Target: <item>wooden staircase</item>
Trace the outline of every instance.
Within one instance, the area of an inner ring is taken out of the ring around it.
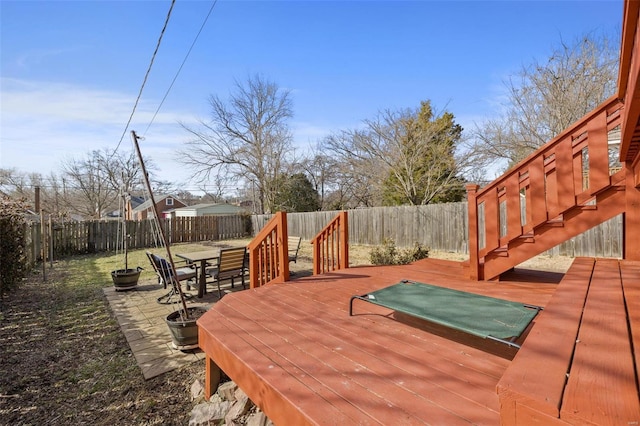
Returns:
[[[481,189],[476,185],[468,185],[470,274],[471,279],[499,279],[500,275],[526,260],[551,248],[625,211],[625,167],[613,168],[609,165],[610,136],[619,132],[623,104],[616,97],[612,97],[586,116],[487,186]]]

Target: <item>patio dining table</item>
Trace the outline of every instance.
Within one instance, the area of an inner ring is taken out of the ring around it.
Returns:
[[[210,250],[199,251],[187,253],[176,253],[176,256],[186,260],[189,263],[193,263],[200,262],[200,275],[198,279],[198,298],[202,298],[206,292],[206,274],[207,262],[213,261],[219,257],[220,249],[212,249]]]

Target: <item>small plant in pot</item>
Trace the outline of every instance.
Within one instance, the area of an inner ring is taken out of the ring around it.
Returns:
[[[125,268],[112,271],[111,274],[116,291],[130,290],[136,288],[140,274],[143,269],[144,268],[138,267],[134,269],[128,268],[128,241],[129,236],[126,231],[126,223],[123,218],[120,222],[122,233],[122,241],[125,263]],[[126,198],[123,195],[123,200]],[[121,218],[122,216],[122,209],[121,211]]]
[[[130,269],[125,267],[125,269],[121,269],[112,271],[111,274],[112,278],[116,291],[121,291],[133,289],[137,287],[138,280],[142,269],[140,266],[135,269]]]
[[[166,317],[166,322],[172,337],[172,346],[176,349],[184,351],[198,348],[198,330],[196,320],[206,312],[206,308],[196,307],[188,307],[187,310],[188,315],[184,315],[183,310],[175,311],[170,314]]]
[[[189,350],[198,348],[198,330],[196,320],[206,312],[205,308],[195,306],[187,307],[186,300],[175,272],[176,270],[171,253],[170,247],[166,246],[168,260],[163,258],[158,258],[158,270],[164,282],[171,286],[173,295],[178,295],[182,308],[169,314],[165,320],[172,337],[172,347],[179,350]]]
[[[112,279],[115,287],[116,291],[130,290],[136,288],[140,274],[143,269],[144,268],[138,267],[134,269],[128,268],[128,260],[127,245],[126,240],[128,236],[125,234],[124,241],[124,248],[125,268],[123,269],[115,270],[111,272]]]

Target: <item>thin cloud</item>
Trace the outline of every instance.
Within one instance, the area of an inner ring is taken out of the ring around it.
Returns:
[[[79,50],[74,48],[58,48],[56,49],[32,49],[25,52],[16,58],[15,65],[22,70],[26,70],[40,65],[50,59],[49,58],[73,52]]]
[[[2,100],[0,123],[2,130],[0,137],[0,167],[39,172],[43,174],[60,171],[62,162],[74,157],[80,158],[92,150],[115,149],[122,134],[133,105],[134,97],[126,94],[60,83],[2,78],[0,96]],[[180,172],[181,167],[175,160],[175,153],[185,136],[178,122],[190,122],[194,119],[191,114],[179,112],[165,111],[157,115],[148,133],[146,141],[142,143],[144,155],[153,158],[165,180],[185,180],[185,173]],[[153,116],[155,106],[150,106],[148,102],[143,102],[136,113],[130,127],[140,132],[145,129]],[[120,149],[130,150],[132,145],[127,131]],[[34,165],[38,165],[38,170],[34,170]]]

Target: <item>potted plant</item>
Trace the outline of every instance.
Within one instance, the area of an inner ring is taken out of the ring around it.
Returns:
[[[128,268],[128,243],[127,243],[129,236],[126,231],[126,223],[123,216],[123,209],[121,209],[121,214],[120,224],[122,231],[123,250],[125,262],[125,268],[112,271],[111,274],[116,291],[122,291],[136,288],[140,274],[143,268],[139,267],[132,269]],[[125,196],[123,195],[123,201],[126,202]]]
[[[198,330],[196,320],[206,312],[206,308],[196,307],[188,307],[186,316],[182,309],[171,313],[167,316],[165,320],[172,337],[172,345],[175,349],[182,350],[189,350],[198,348]]]
[[[133,142],[136,150],[145,184],[151,202],[153,215],[155,220],[158,225],[157,227],[160,238],[163,243],[166,250],[167,259],[169,263],[167,282],[171,284],[179,295],[182,308],[173,312],[166,317],[166,321],[172,337],[172,346],[177,349],[182,350],[188,350],[198,348],[198,329],[196,321],[200,316],[206,312],[206,309],[201,307],[187,307],[185,297],[176,274],[176,270],[168,240],[165,233],[164,229],[160,224],[159,215],[153,193],[138,142],[138,137],[134,131],[131,131]]]

